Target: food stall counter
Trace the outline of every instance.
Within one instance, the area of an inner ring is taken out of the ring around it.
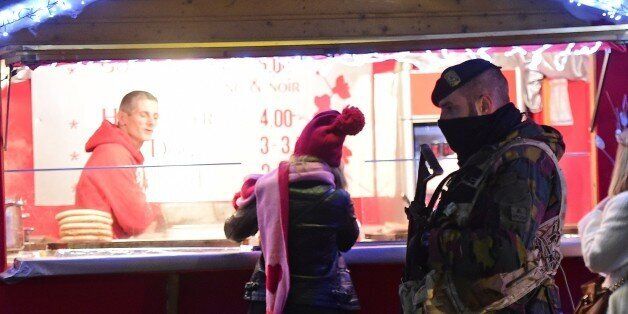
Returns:
[[[259,256],[260,252],[258,248],[250,245],[243,245],[231,247],[155,247],[129,248],[117,247],[24,251],[9,258],[13,266],[0,275],[0,280],[10,284],[29,278],[47,276],[101,274],[148,272],[172,272],[241,269],[253,268]],[[405,242],[362,242],[355,245],[345,256],[348,264],[404,264],[406,248]],[[572,235],[564,235],[561,241],[561,251],[565,257],[581,256],[579,237]]]

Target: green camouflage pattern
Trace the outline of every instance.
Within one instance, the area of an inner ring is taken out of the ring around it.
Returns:
[[[480,309],[501,297],[495,293],[477,288],[480,281],[485,286],[490,286],[488,278],[498,274],[511,272],[523,267],[528,259],[527,252],[532,246],[539,224],[560,214],[562,194],[559,177],[553,161],[541,148],[526,145],[512,147],[500,156],[501,161],[491,165],[486,163],[498,148],[517,138],[526,138],[540,141],[548,145],[559,160],[563,156],[565,146],[559,132],[549,127],[538,125],[530,121],[524,121],[498,145],[483,148],[471,157],[449,183],[433,216],[431,228],[424,236],[429,252],[428,267],[433,270],[452,273],[460,297],[469,309]],[[544,284],[517,302],[498,313],[561,313],[557,287],[552,280],[547,280]],[[487,168],[489,174],[479,193],[474,208],[465,208],[464,203],[471,203],[476,190],[469,185]]]

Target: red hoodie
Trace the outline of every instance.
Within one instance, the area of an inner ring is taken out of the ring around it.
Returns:
[[[120,169],[89,169],[83,170],[76,188],[76,206],[82,208],[97,209],[111,213],[113,220],[113,232],[115,238],[125,238],[142,233],[157,217],[157,212],[147,203],[143,188],[137,182],[136,172],[138,168],[124,168]],[[105,120],[88,141],[86,145],[86,151],[93,153],[84,167],[95,167],[139,165],[143,164],[144,158],[140,151],[133,145],[130,137],[116,126]]]

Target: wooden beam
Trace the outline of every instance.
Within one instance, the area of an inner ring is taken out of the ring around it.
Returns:
[[[617,25],[553,29],[454,34],[372,37],[348,39],[329,39],[220,42],[131,44],[87,45],[40,45],[10,46],[0,49],[0,58],[7,59],[8,63],[22,62],[28,64],[33,64],[61,61],[104,60],[200,58],[249,57],[299,55],[329,55],[341,53],[355,53],[412,51],[428,49],[453,48],[468,48],[486,46],[500,46],[530,44],[559,43],[586,41],[624,41],[628,39],[628,25]]]
[[[30,31],[24,30],[11,35],[2,45],[56,45],[77,44],[84,45],[107,44],[203,42],[279,40],[330,38],[352,38],[441,34],[474,33],[515,30],[573,27],[591,25],[570,15],[560,2],[543,0],[513,0],[509,1],[475,0],[323,0],[312,1],[278,0],[271,1],[249,0],[180,1],[164,0],[99,0],[85,8],[77,18],[61,17],[51,19]]]

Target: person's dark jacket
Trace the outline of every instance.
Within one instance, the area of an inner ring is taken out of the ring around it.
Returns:
[[[290,288],[287,304],[315,306],[319,307],[352,310],[359,308],[357,296],[341,253],[349,250],[355,243],[359,234],[359,228],[357,224],[352,203],[349,195],[344,189],[337,189],[315,182],[300,182],[290,184],[289,202],[288,261],[291,275]],[[225,235],[230,239],[239,242],[257,233],[258,228],[256,204],[253,202],[238,209],[235,214],[226,220],[224,227]],[[262,254],[249,281],[245,286],[245,300],[265,302],[265,283],[264,258]]]

